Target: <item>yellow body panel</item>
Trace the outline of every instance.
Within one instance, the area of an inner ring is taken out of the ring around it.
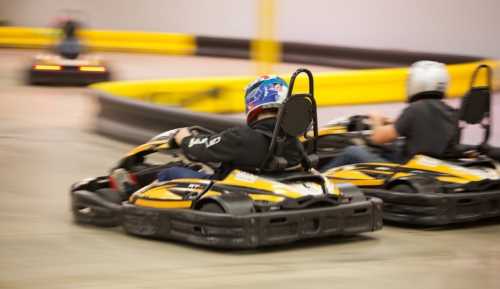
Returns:
[[[319,130],[318,135],[321,136],[332,134],[346,133],[347,131],[347,129],[343,126],[334,126],[325,128]]]
[[[234,186],[240,188],[248,187],[248,196],[255,201],[267,201],[273,203],[281,202],[288,198],[299,198],[311,194],[324,194],[321,185],[314,183],[297,183],[285,184],[261,177],[243,171],[233,170],[224,180],[216,182],[215,186],[219,185],[228,186]],[[134,193],[130,198],[130,202],[139,206],[159,208],[189,208],[193,201],[184,199],[184,194],[193,192],[201,195],[211,182],[210,180],[190,179],[185,179],[178,179],[162,183],[154,183]],[[209,190],[203,194],[202,198],[218,196],[224,193],[213,190]],[[332,195],[340,195],[341,193],[337,187],[327,184]],[[252,188],[265,193],[267,190],[270,194],[262,193],[252,193]],[[189,184],[187,186],[181,184]]]
[[[406,164],[401,167],[406,168],[410,168],[435,172],[448,174],[456,177],[461,178],[468,182],[471,181],[479,181],[485,178],[473,170],[451,164],[440,160],[425,156],[421,155],[418,155],[413,158]]]
[[[377,186],[382,185],[387,181],[385,177],[375,178],[369,175],[369,173],[381,174],[389,176],[396,171],[391,170],[377,169],[377,166],[384,167],[391,167],[403,170],[402,172],[397,172],[392,176],[390,176],[390,180],[394,180],[427,172],[431,174],[436,174],[435,177],[438,181],[449,183],[462,184],[466,184],[470,182],[479,181],[486,179],[499,179],[500,177],[494,170],[488,171],[462,167],[437,159],[421,155],[418,155],[403,165],[388,163],[375,163],[363,164],[373,166],[372,169],[361,168],[355,165],[336,168],[329,170],[325,174],[333,183],[351,183],[360,186]]]
[[[384,180],[377,179],[365,180],[345,179],[330,178],[330,180],[334,183],[340,184],[341,183],[347,183],[362,187],[365,186],[379,186],[384,184]]]
[[[302,190],[293,184],[286,184],[269,179],[261,177],[242,171],[238,170],[234,170],[223,180],[217,184],[244,187],[249,187],[271,192],[275,195],[281,195],[290,198],[298,198],[302,197],[308,194],[304,191],[308,189],[302,187]],[[340,195],[341,193],[337,188],[332,186],[331,191],[331,195]],[[308,184],[311,186],[310,190],[320,191],[320,186],[316,184]]]
[[[258,189],[267,191],[272,192],[279,195],[283,195],[290,198],[298,198],[303,196],[302,193],[295,190],[291,187],[285,184],[267,179],[245,172],[238,170],[234,170],[223,180],[217,184],[226,185],[244,187],[250,186]]]
[[[168,149],[168,145],[164,140],[160,140],[158,141],[154,141],[143,144],[136,147],[127,153],[127,156],[131,156],[143,151],[145,151],[151,149]]]
[[[326,126],[328,127],[319,128],[318,132],[318,136],[332,135],[346,133],[348,132],[346,127],[338,125],[339,126]],[[308,137],[313,137],[313,131],[311,130],[307,132]],[[304,141],[305,139],[302,135],[300,138],[300,141]]]
[[[210,182],[210,180],[196,179],[187,178],[183,179],[178,179],[170,181],[163,183],[153,183],[141,189],[133,194],[130,198],[131,202],[139,198],[143,199],[172,200],[182,200],[182,194],[187,191],[193,192],[197,192],[201,193],[206,187]],[[180,184],[188,184],[188,187],[177,186]]]
[[[354,180],[373,180],[376,179],[360,171],[354,170],[350,168],[346,169],[345,168],[341,168],[338,170],[330,170],[327,174],[328,177],[332,177],[337,179]]]
[[[182,200],[182,197],[168,190],[174,186],[172,185],[170,186],[162,186],[154,187],[142,193],[141,196],[150,199],[163,200],[161,199],[170,200]]]
[[[135,205],[144,207],[159,208],[190,208],[192,203],[192,201],[161,201],[155,200],[141,199],[137,199],[134,203]]]
[[[249,196],[252,200],[257,201],[267,201],[272,203],[276,203],[281,202],[285,199],[285,197],[274,195],[256,194],[249,194]]]
[[[395,174],[390,178],[394,180],[395,179],[406,177],[411,176],[411,174],[409,173],[404,173],[400,172]]]
[[[444,176],[440,177],[435,178],[440,181],[445,182],[459,184],[465,184],[470,182],[471,181],[462,178],[456,177],[451,177]]]

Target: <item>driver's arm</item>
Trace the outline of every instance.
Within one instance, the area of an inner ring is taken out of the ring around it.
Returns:
[[[372,133],[370,137],[371,142],[375,144],[380,144],[378,145],[385,144],[391,142],[395,140],[400,136],[393,122],[386,117],[380,114],[376,113],[370,114],[370,118],[372,126]]]
[[[371,141],[375,144],[383,144],[391,142],[397,139],[399,136],[395,127],[392,123],[388,125],[384,125],[374,128],[371,137]]]
[[[181,131],[178,133],[182,133],[178,138],[176,135],[176,141],[180,140],[179,144],[184,154],[192,161],[205,162],[221,162],[230,163],[235,161],[241,155],[240,151],[242,146],[244,137],[240,135],[239,129],[229,129],[220,133],[209,135],[204,134],[196,135],[186,135]]]
[[[400,115],[395,121],[391,121],[385,117],[379,114],[375,114],[369,115],[372,121],[373,131],[371,137],[371,141],[375,144],[384,144],[395,140],[400,136],[409,138],[411,136],[412,128],[418,116],[418,114],[415,107],[410,105],[411,106],[406,107]]]

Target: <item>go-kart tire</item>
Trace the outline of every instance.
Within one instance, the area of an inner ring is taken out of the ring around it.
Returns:
[[[396,192],[412,194],[416,194],[417,192],[417,190],[409,184],[401,183],[402,184],[397,184],[391,187],[390,186],[390,190]]]
[[[367,200],[367,198],[363,191],[357,187],[351,184],[338,184],[337,187],[341,190],[342,194],[344,197],[349,199],[351,203],[363,202]]]
[[[82,224],[90,224],[103,227],[112,227],[120,225],[121,221],[120,209],[122,198],[119,193],[108,188],[99,189],[94,192],[84,191],[75,191],[72,195],[72,210],[75,222]]]
[[[253,201],[245,194],[238,192],[234,192],[228,191],[222,195],[213,197],[209,197],[194,205],[194,209],[196,210],[213,213],[227,214],[236,216],[237,215],[246,215],[250,214],[254,212],[254,208]]]
[[[200,211],[212,213],[221,213],[221,214],[225,213],[225,210],[220,205],[215,202],[207,202],[203,204],[202,204],[198,210]]]

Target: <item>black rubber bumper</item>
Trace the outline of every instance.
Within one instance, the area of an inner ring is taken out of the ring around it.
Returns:
[[[30,84],[43,85],[69,85],[82,86],[87,85],[98,82],[109,81],[111,78],[109,71],[103,72],[83,72],[75,70],[47,71],[30,70],[28,74],[28,81]]]
[[[364,194],[382,199],[384,204],[383,216],[385,220],[403,224],[430,226],[438,226],[456,223],[460,223],[469,222],[492,217],[500,216],[500,191],[475,192],[467,193],[452,193],[448,194],[430,193],[423,193],[413,194],[374,189],[363,189]]]
[[[317,238],[331,236],[349,235],[380,230],[382,226],[382,200],[375,198],[370,198],[365,201],[339,206],[289,211],[280,211],[237,216],[202,212],[184,209],[159,209],[139,207],[126,203],[122,209],[122,225],[126,232],[136,235],[148,237],[174,240],[211,247],[241,249],[290,243],[303,239]]]
[[[121,223],[121,216],[122,206],[105,199],[93,192],[82,190],[70,190],[71,209],[74,219],[77,223],[94,225],[104,227],[110,227],[119,226]]]

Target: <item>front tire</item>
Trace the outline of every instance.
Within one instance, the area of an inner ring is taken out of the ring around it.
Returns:
[[[225,210],[220,205],[215,202],[206,202],[203,204],[201,204],[198,210],[204,212],[213,213],[217,213],[224,214],[225,212]]]
[[[411,185],[402,183],[403,184],[398,184],[391,187],[390,190],[393,191],[402,193],[415,194],[417,193],[417,190],[413,187]]]

